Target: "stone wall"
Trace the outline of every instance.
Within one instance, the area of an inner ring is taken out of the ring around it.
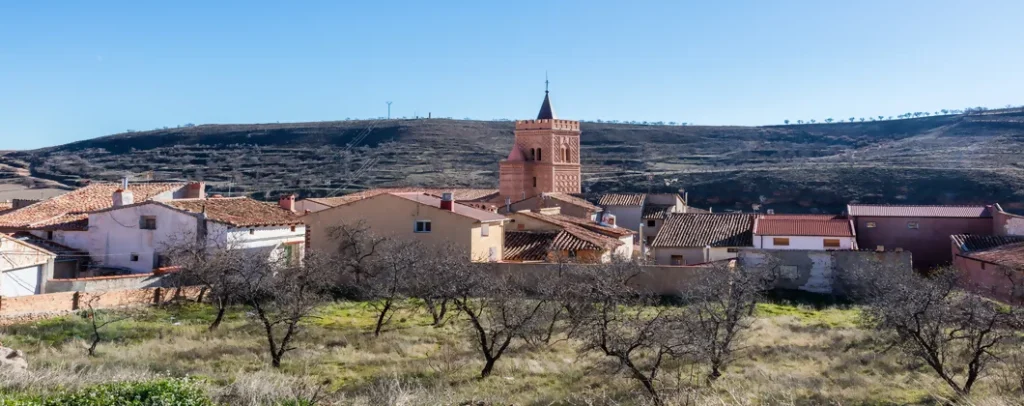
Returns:
[[[119,290],[103,292],[66,292],[7,298],[0,298],[0,318],[17,317],[29,315],[60,314],[87,308],[91,303],[94,308],[101,309],[157,304],[163,303],[177,299],[185,299],[194,300],[199,297],[200,289],[195,287],[177,289],[157,288]]]
[[[95,292],[115,290],[136,289],[163,287],[165,286],[163,278],[152,273],[138,274],[111,276],[82,278],[60,279],[52,279],[46,282],[45,293],[71,292],[75,291],[88,292]]]
[[[885,252],[841,250],[742,250],[740,254],[740,263],[745,266],[757,266],[763,264],[770,254],[779,261],[779,279],[776,284],[776,288],[806,291],[814,293],[842,295],[843,291],[841,284],[837,283],[843,272],[881,263],[891,266],[908,269],[912,268],[911,253],[890,251]]]

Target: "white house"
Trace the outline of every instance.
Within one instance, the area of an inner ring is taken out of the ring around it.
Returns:
[[[121,204],[107,209],[89,213],[88,250],[94,263],[106,268],[124,269],[136,273],[145,273],[166,265],[164,253],[177,244],[189,243],[194,240],[205,241],[206,246],[214,249],[228,247],[251,249],[266,249],[270,255],[283,255],[296,260],[302,256],[305,239],[305,228],[300,217],[292,211],[295,203],[294,196],[284,196],[278,204],[262,202],[243,197],[199,199],[182,199],[167,201],[148,201],[131,204]],[[116,192],[113,200],[119,200]]]
[[[851,219],[833,215],[797,215],[782,214],[778,215],[759,215],[754,219],[753,240],[754,248],[774,250],[853,250],[857,249],[855,230]]]
[[[45,282],[52,277],[56,254],[40,247],[17,239],[0,232],[0,297],[13,297],[30,295],[42,293]]]

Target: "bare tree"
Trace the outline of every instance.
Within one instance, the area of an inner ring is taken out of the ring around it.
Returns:
[[[966,292],[959,288],[960,276],[955,269],[945,268],[937,270],[928,278],[912,272],[888,272],[880,266],[860,271],[861,289],[856,292],[869,303],[865,316],[868,322],[883,333],[891,348],[899,349],[904,355],[923,361],[959,396],[968,396],[973,387],[993,363],[998,361],[997,352],[1014,337],[1013,326],[1019,315],[1019,309],[1005,307],[986,299]]]
[[[494,275],[476,267],[470,267],[460,280],[453,301],[456,308],[467,318],[468,330],[475,342],[485,362],[480,374],[481,379],[490,376],[496,363],[517,340],[536,332],[538,328],[537,317],[546,300],[527,298],[524,294],[523,281],[512,275]]]
[[[697,361],[706,363],[709,369],[707,380],[708,385],[721,376],[722,371],[735,356],[742,333],[750,329],[755,308],[765,292],[772,288],[775,279],[773,262],[767,261],[763,265],[746,267],[723,265],[714,266],[700,272],[700,276],[683,291],[683,298],[687,305],[682,318],[680,335],[684,337],[684,344]]]
[[[96,350],[99,344],[102,340],[102,333],[105,328],[111,324],[130,319],[134,316],[128,309],[117,310],[97,311],[97,307],[103,294],[90,294],[89,298],[86,300],[85,309],[78,314],[88,321],[91,334],[90,340],[90,345],[87,350],[89,356],[96,356]]]
[[[370,262],[369,272],[357,287],[360,291],[360,298],[368,301],[377,313],[374,332],[374,336],[379,336],[384,326],[389,323],[401,303],[411,291],[411,281],[418,276],[415,271],[420,265],[420,260],[425,253],[423,245],[415,241],[395,240],[388,240]]]
[[[345,287],[362,283],[362,279],[370,272],[371,261],[386,241],[384,237],[375,235],[367,224],[361,220],[353,223],[345,223],[327,230],[329,237],[337,243],[336,251],[328,254],[334,254],[338,262],[338,275],[342,279],[334,281],[335,286]]]
[[[249,255],[244,268],[240,271],[241,279],[238,296],[253,309],[253,318],[263,327],[273,368],[280,368],[283,355],[296,348],[292,346],[292,341],[300,327],[301,322],[312,317],[315,308],[326,300],[334,268],[333,258],[313,253],[307,255],[301,263],[288,263],[275,260],[264,251],[255,251]]]
[[[237,292],[242,280],[240,272],[247,258],[241,250],[234,246],[209,247],[205,239],[198,239],[191,235],[179,239],[164,249],[171,264],[178,268],[178,272],[172,274],[171,282],[178,287],[199,286],[201,291],[198,301],[208,299],[218,312],[208,328],[209,332],[217,329],[221,323],[228,307],[232,304],[238,302]]]
[[[458,293],[456,288],[460,283],[459,279],[468,273],[467,269],[472,266],[468,259],[451,244],[444,244],[436,246],[426,246],[423,254],[420,259],[418,266],[413,269],[414,274],[411,278],[408,285],[410,295],[423,301],[425,307],[432,319],[432,326],[439,327],[444,325],[449,315],[449,306]]]

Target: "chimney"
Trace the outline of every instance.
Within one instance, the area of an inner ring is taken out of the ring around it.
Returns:
[[[112,200],[112,207],[121,207],[127,205],[133,204],[134,200],[133,193],[129,190],[119,188],[113,193]]]
[[[453,197],[451,192],[446,192],[442,194],[440,205],[441,210],[454,211],[454,204]]]
[[[282,195],[279,199],[279,206],[284,209],[293,212],[295,211],[295,202],[296,196],[293,194]]]
[[[185,194],[186,199],[206,199],[205,186],[205,182],[198,181],[196,182],[191,182],[187,184]]]

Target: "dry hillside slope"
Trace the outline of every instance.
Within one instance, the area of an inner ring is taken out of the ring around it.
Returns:
[[[1014,210],[1024,209],[1024,112],[977,115],[951,115],[873,122],[752,127],[656,126],[584,122],[582,139],[585,182],[588,192],[688,189],[693,204],[723,210],[749,210],[753,202],[788,211],[841,210],[849,200],[871,203],[976,203],[997,201]],[[297,191],[303,196],[322,196],[382,185],[420,185],[497,186],[497,162],[507,154],[513,139],[512,122],[435,119],[348,121],[279,124],[211,125],[118,134],[39,150],[12,152],[0,156],[0,177],[18,177],[9,170],[29,170],[33,177],[72,185],[81,179],[110,180],[151,171],[155,179],[201,178],[216,192],[269,197],[285,191]]]

